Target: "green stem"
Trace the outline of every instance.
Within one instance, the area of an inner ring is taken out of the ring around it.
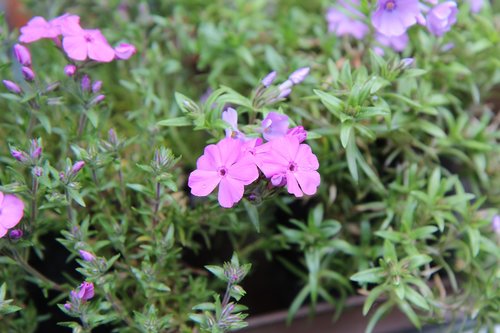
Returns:
[[[37,209],[37,200],[38,182],[37,177],[36,175],[32,175],[32,191],[31,206],[30,211],[31,209],[30,222],[28,228],[29,232],[30,231],[34,228],[34,224],[36,223]]]

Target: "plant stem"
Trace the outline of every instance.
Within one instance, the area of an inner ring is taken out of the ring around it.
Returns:
[[[153,227],[155,227],[157,225],[158,221],[158,213],[160,204],[161,186],[160,182],[157,182],[156,185],[156,192],[154,209],[153,214]]]
[[[82,111],[82,112],[79,119],[78,129],[77,133],[77,137],[80,138],[83,133],[83,129],[84,130],[87,118],[85,114],[85,111]]]
[[[25,271],[43,281],[51,287],[49,288],[60,291],[64,291],[64,290],[61,285],[51,280],[34,268],[27,262],[22,258],[16,250],[12,250],[12,253],[15,259]]]
[[[134,322],[130,316],[128,314],[124,308],[123,305],[119,299],[116,298],[109,292],[105,294],[106,299],[111,303],[116,312],[120,314],[122,320],[126,322],[127,325],[131,327],[135,326]]]
[[[31,206],[30,211],[31,209],[30,222],[28,228],[30,232],[34,226],[36,222],[37,210],[37,198],[38,182],[37,177],[36,175],[32,175],[32,188],[31,192],[32,196],[31,201]]]
[[[68,219],[72,226],[73,224],[73,218],[72,205],[72,201],[69,195],[69,193],[66,189],[66,194],[65,192],[67,202],[68,204],[67,212],[68,216]]]
[[[232,287],[232,283],[230,282],[229,281],[223,299],[223,300],[221,304],[223,310],[226,307],[229,302],[230,296],[230,291]]]

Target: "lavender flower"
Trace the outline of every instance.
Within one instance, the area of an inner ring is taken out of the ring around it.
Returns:
[[[16,59],[21,65],[26,66],[30,66],[31,64],[31,56],[29,51],[28,48],[20,44],[15,44],[13,48],[15,57]]]
[[[89,102],[89,106],[97,105],[98,104],[101,102],[105,99],[105,95],[101,94],[95,97]]]
[[[79,253],[83,260],[89,262],[91,262],[95,260],[95,256],[91,253],[87,251],[83,250],[79,250]]]
[[[296,85],[302,82],[308,75],[310,71],[310,68],[308,67],[304,67],[298,69],[291,74],[288,79],[294,84],[292,85]]]
[[[272,71],[263,78],[261,82],[264,87],[269,87],[274,81],[277,75],[277,73],[276,71]]]
[[[10,152],[13,157],[20,162],[26,162],[28,158],[27,157],[26,153],[23,152],[15,149],[11,149]]]
[[[492,228],[494,232],[498,235],[500,235],[500,215],[495,215],[492,220]]]
[[[101,90],[102,86],[102,81],[98,80],[99,81],[95,81],[92,85],[92,91],[93,93],[97,93]]]
[[[5,87],[11,92],[15,94],[21,94],[22,91],[20,87],[15,83],[11,81],[8,80],[4,80],[2,81]]]
[[[456,23],[457,19],[456,17],[458,12],[457,5],[454,1],[447,1],[437,5],[430,10],[427,15],[427,27],[429,31],[433,34],[437,36],[442,36],[446,32],[450,30],[452,25]]]
[[[407,28],[417,23],[417,19],[421,14],[418,0],[378,0],[377,5],[377,10],[372,15],[371,20],[374,27],[379,33],[390,37],[401,36],[406,33]]]
[[[85,74],[82,78],[81,81],[81,87],[82,91],[87,92],[89,92],[91,88],[91,81],[89,76]]]
[[[24,66],[23,66],[21,70],[23,76],[26,81],[31,82],[33,81],[35,77],[35,73],[34,72],[30,67]]]
[[[334,33],[338,36],[350,35],[358,39],[363,39],[365,35],[369,32],[369,28],[363,21],[366,17],[358,10],[359,6],[359,0],[339,0],[337,4],[327,10],[326,18],[328,25],[328,31]]]
[[[277,138],[282,137],[287,134],[289,124],[289,120],[288,116],[274,112],[270,112],[262,122],[262,130],[263,136],[266,140],[270,141]]]
[[[85,162],[83,161],[77,161],[72,167],[71,172],[74,176],[75,175],[85,166]]]
[[[92,282],[84,282],[80,285],[78,293],[76,295],[77,298],[83,301],[87,301],[94,297],[94,286]]]
[[[484,0],[466,0],[466,2],[468,2],[472,13],[478,13],[482,8],[484,4]]]

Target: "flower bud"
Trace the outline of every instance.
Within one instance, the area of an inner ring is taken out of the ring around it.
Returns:
[[[414,61],[414,58],[403,58],[402,60],[401,58],[400,67],[401,69],[405,69],[413,65]]]
[[[20,87],[15,83],[11,81],[8,80],[4,80],[2,81],[5,87],[11,92],[15,94],[21,94],[22,91]]]
[[[91,82],[90,77],[86,74],[82,76],[81,83],[81,88],[83,92],[89,92],[91,88]]]
[[[30,152],[30,157],[34,160],[36,160],[40,158],[42,152],[42,148],[39,144],[38,140],[33,139],[32,141],[31,139]]]
[[[65,66],[64,69],[65,74],[69,77],[71,77],[75,74],[77,69],[75,65],[71,64],[69,64]]]
[[[110,143],[114,146],[116,146],[118,144],[118,140],[117,135],[114,129],[112,127],[108,132],[108,139],[109,143]]]
[[[263,86],[268,87],[273,83],[277,75],[277,73],[276,71],[272,71],[263,78],[261,82]]]
[[[29,49],[23,45],[19,44],[15,44],[13,49],[16,60],[22,65],[25,66],[30,66],[31,64],[31,57]]]
[[[492,220],[492,228],[494,232],[498,235],[500,235],[500,215],[495,215]]]
[[[306,78],[310,71],[310,68],[308,67],[305,67],[298,69],[292,73],[289,77],[289,79],[294,85],[298,84],[304,80]]]
[[[87,251],[83,250],[79,250],[79,253],[83,260],[89,262],[91,262],[95,260],[95,256],[91,253]]]
[[[27,157],[26,153],[23,152],[12,148],[10,152],[13,157],[20,162],[25,162],[27,161]]]
[[[32,171],[34,176],[39,177],[41,177],[43,173],[43,169],[41,167],[37,166],[35,166]]]
[[[20,239],[23,235],[23,231],[20,229],[13,229],[9,232],[9,236],[11,240],[16,240]]]
[[[287,135],[293,136],[297,138],[299,142],[300,143],[304,142],[307,138],[307,133],[304,128],[305,127],[299,126],[298,126],[288,130]]]
[[[29,82],[32,82],[35,78],[35,74],[33,70],[30,67],[24,66],[22,68],[22,74],[25,80]]]
[[[92,85],[92,91],[93,93],[97,93],[101,90],[102,86],[102,81],[98,80],[99,81],[95,81]]]
[[[83,301],[87,301],[94,297],[94,286],[92,282],[83,282],[80,286],[79,290],[76,296],[81,300]]]
[[[89,102],[89,106],[91,106],[96,105],[103,101],[105,99],[105,95],[101,94],[102,95],[99,95],[95,97]]]
[[[64,304],[64,308],[68,311],[70,311],[72,308],[71,304],[67,302],[67,303]]]
[[[74,176],[75,175],[85,166],[85,162],[83,161],[77,161],[72,167],[71,172]]]
[[[59,87],[60,83],[58,82],[54,82],[46,86],[45,91],[47,93],[55,90]]]
[[[130,57],[136,53],[136,49],[134,45],[126,43],[121,43],[116,47],[114,49],[115,53],[115,57],[116,59],[125,60],[129,59]]]

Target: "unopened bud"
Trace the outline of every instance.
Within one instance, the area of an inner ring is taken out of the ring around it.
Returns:
[[[405,59],[401,59],[400,66],[401,69],[405,69],[409,67],[414,63],[414,59],[412,58],[403,58]]]
[[[47,86],[45,90],[46,93],[47,91],[47,93],[55,90],[59,87],[60,83],[58,82],[54,82],[48,85]]]
[[[85,166],[85,162],[83,161],[77,161],[72,167],[71,172],[74,176],[75,175]]]
[[[27,159],[26,153],[23,152],[15,149],[11,149],[11,154],[14,158],[20,162],[24,162],[28,160]]]
[[[273,83],[277,75],[276,71],[272,71],[263,78],[261,82],[263,86],[268,87]]]
[[[108,139],[109,143],[110,143],[114,146],[116,146],[118,144],[118,140],[117,135],[114,129],[112,127],[108,132]]]
[[[35,78],[35,74],[33,70],[30,67],[24,66],[22,68],[22,74],[25,80],[29,82],[32,82]]]
[[[102,95],[99,95],[95,97],[89,102],[89,106],[91,106],[96,105],[103,101],[105,99],[105,95],[101,94]]]
[[[300,143],[301,143],[307,139],[307,133],[304,128],[305,127],[299,126],[298,126],[288,130],[287,135],[293,136],[297,138],[299,142]]]
[[[13,49],[16,60],[22,65],[25,66],[30,66],[31,64],[31,57],[29,49],[23,45],[19,44],[15,44]]]
[[[20,87],[15,83],[11,81],[8,80],[4,80],[2,81],[5,87],[11,92],[15,94],[21,94],[22,91]]]
[[[31,139],[30,152],[30,157],[35,160],[39,159],[39,156],[40,158],[42,152],[42,148],[39,144],[38,140],[33,139],[32,141]]]
[[[76,66],[72,64],[69,64],[65,66],[64,69],[65,74],[69,77],[72,77],[76,72],[77,68]]]
[[[91,262],[95,260],[95,256],[91,253],[87,251],[83,250],[79,250],[79,253],[83,260],[88,261],[86,262]]]
[[[89,92],[91,88],[91,82],[90,77],[86,74],[82,76],[81,83],[81,88],[83,92]]]
[[[34,176],[39,177],[41,177],[43,174],[43,169],[41,167],[37,166],[35,166],[32,171]]]
[[[12,240],[16,240],[20,239],[23,235],[23,231],[20,229],[14,229],[9,232],[9,238]]]
[[[129,59],[130,57],[136,53],[136,49],[134,45],[126,43],[121,43],[116,47],[114,48],[115,54],[116,59],[125,60]]]
[[[298,84],[304,80],[308,75],[310,71],[310,68],[308,67],[302,67],[304,68],[300,68],[295,71],[289,76],[289,80],[295,85]]]
[[[101,90],[102,86],[102,81],[98,80],[99,81],[95,81],[92,85],[92,91],[93,93],[97,93]]]
[[[499,235],[500,235],[500,215],[495,215],[492,220],[492,228],[495,233]]]

